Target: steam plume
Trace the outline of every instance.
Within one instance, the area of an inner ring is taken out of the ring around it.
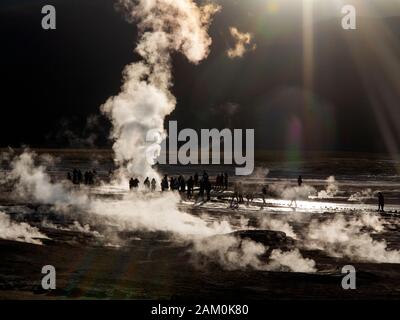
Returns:
[[[360,261],[366,261],[386,263],[400,263],[400,251],[396,250],[388,250],[386,240],[377,241],[373,239],[368,231],[365,230],[366,228],[372,230],[372,232],[380,232],[384,229],[382,221],[375,215],[368,215],[347,219],[342,215],[335,216],[334,218],[324,222],[313,220],[310,224],[309,229],[306,236],[305,243],[307,247],[322,249],[333,256],[340,257],[348,257]]]
[[[248,33],[243,33],[239,31],[236,27],[230,27],[230,33],[231,35],[235,41],[235,47],[227,50],[227,54],[229,58],[233,59],[235,58],[239,58],[243,57],[246,52],[250,50],[254,50],[256,49],[256,45],[252,43],[253,38],[252,34]]]
[[[121,91],[117,96],[111,97],[102,107],[102,111],[112,120],[113,128],[112,136],[115,142],[113,147],[117,164],[125,166],[125,174],[141,176],[157,176],[146,157],[146,135],[151,130],[156,130],[160,133],[164,133],[164,118],[174,110],[176,103],[175,97],[170,93],[171,81],[171,52],[182,52],[189,61],[196,64],[205,58],[209,52],[209,47],[212,41],[207,32],[212,16],[219,10],[219,6],[210,4],[200,7],[192,0],[140,0],[136,1],[128,0],[120,0],[119,5],[126,14],[128,19],[137,22],[139,37],[136,51],[142,58],[141,62],[133,63],[125,67]],[[155,159],[159,155],[161,148],[155,148]]]
[[[323,190],[318,193],[318,198],[322,198],[322,199],[326,198],[330,198],[335,196],[338,193],[339,189],[338,185],[334,176],[331,176],[326,179],[327,186],[326,190]]]
[[[261,244],[247,239],[241,240],[230,235],[224,235],[222,236],[205,238],[196,240],[194,243],[195,258],[197,259],[196,264],[200,264],[198,260],[202,257],[218,263],[226,269],[231,270],[250,268],[267,271],[278,271],[285,267],[294,272],[315,272],[315,261],[303,257],[297,248],[291,251],[283,252],[278,249],[272,250],[267,263],[261,259],[268,249]]]
[[[19,223],[12,221],[9,216],[5,213],[0,211],[0,238],[3,239],[29,243],[40,245],[42,244],[41,239],[47,239],[47,237],[41,233],[40,233],[38,229],[34,227],[32,227],[28,224],[23,222]]]

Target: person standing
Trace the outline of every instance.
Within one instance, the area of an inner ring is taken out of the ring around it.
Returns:
[[[138,178],[135,178],[132,183],[133,189],[137,190],[139,187],[139,182]]]
[[[151,182],[151,190],[153,193],[156,189],[156,181],[154,177]]]
[[[144,186],[145,186],[147,190],[150,190],[150,184],[151,184],[149,179],[147,176],[144,182]]]
[[[179,191],[183,193],[186,191],[186,185],[185,178],[182,176],[180,176],[179,179]]]
[[[267,189],[266,185],[265,187],[264,185],[262,188],[262,197],[263,203],[260,209],[263,209],[266,205]]]
[[[187,195],[188,199],[190,199],[193,193],[194,185],[194,181],[192,176],[191,175],[187,182]]]
[[[384,212],[384,197],[382,193],[380,191],[378,194],[378,211],[383,212]]]
[[[208,178],[205,182],[205,189],[207,197],[207,201],[210,201],[211,199],[211,194],[210,196],[211,192],[212,186],[210,181],[209,180]]]
[[[200,178],[199,187],[199,194],[198,196],[202,198],[202,201],[204,201],[204,197],[205,183],[204,178],[202,178],[201,180]]]
[[[173,192],[175,189],[175,181],[174,177],[171,176],[170,179],[169,186],[170,184],[170,188]]]
[[[168,177],[166,174],[162,180],[161,184],[161,188],[163,192],[166,191],[168,191],[169,187]]]
[[[83,180],[83,175],[80,169],[78,169],[78,184],[82,184]]]
[[[298,180],[298,186],[301,187],[303,183],[303,180],[301,175],[299,175]]]
[[[224,184],[225,190],[228,190],[228,174],[226,171],[224,174]]]
[[[203,178],[204,182],[207,182],[209,180],[209,176],[207,172],[204,170],[203,173]]]

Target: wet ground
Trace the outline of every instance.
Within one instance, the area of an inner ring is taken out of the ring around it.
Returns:
[[[361,228],[360,240],[366,233],[375,241],[386,241],[388,251],[400,250],[400,219],[397,178],[388,174],[384,180],[380,173],[380,179],[355,177],[339,180],[339,192],[334,196],[323,199],[313,198],[298,201],[296,209],[289,206],[291,201],[274,196],[268,197],[264,208],[256,190],[254,201],[248,206],[240,204],[235,208],[229,208],[231,192],[213,192],[211,201],[206,203],[183,200],[178,206],[183,211],[210,222],[227,220],[231,224],[237,237],[248,238],[272,248],[292,247],[300,249],[302,256],[315,261],[316,272],[293,272],[284,268],[274,271],[256,270],[252,267],[228,269],[219,263],[208,259],[194,262],[191,242],[175,236],[169,232],[142,230],[117,231],[118,241],[106,240],[101,236],[106,231],[103,226],[90,225],[86,230],[84,220],[75,225],[76,216],[62,215],[52,205],[15,199],[8,189],[3,189],[0,199],[0,210],[17,223],[26,223],[38,229],[48,239],[40,239],[41,245],[12,240],[0,239],[0,299],[167,299],[190,300],[229,299],[400,299],[400,263],[375,262],[370,259],[356,259],[346,255],[338,256],[326,250],[305,245],[304,234],[312,221],[330,221],[343,214],[348,220],[368,214],[378,217],[383,229],[378,232]],[[268,229],[277,232],[266,240],[266,229],[260,221],[287,221],[296,235],[295,239],[288,235],[278,241],[277,234],[283,230]],[[49,292],[41,289],[41,270],[44,265],[53,265],[57,271],[57,289]],[[341,283],[343,278],[342,267],[349,264],[355,266],[357,273],[357,290],[343,290]],[[75,166],[88,167],[86,160],[69,162],[64,159],[49,171],[54,180],[63,179],[66,169]],[[128,191],[97,186],[89,191],[94,197],[111,199],[116,202]],[[385,190],[390,194],[386,213],[377,213],[374,194],[378,190]],[[296,172],[286,179],[276,170],[267,183],[294,184]],[[319,191],[326,188],[322,172],[320,177],[309,177],[308,183]],[[101,167],[100,174],[105,180],[111,163],[100,161],[95,164]],[[353,193],[368,189],[372,189],[365,198],[348,201]],[[265,178],[257,176],[247,183],[257,187]],[[164,168],[169,172],[174,172],[175,168]]]

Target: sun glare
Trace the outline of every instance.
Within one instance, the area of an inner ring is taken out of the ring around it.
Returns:
[[[278,12],[279,10],[279,5],[278,0],[268,0],[267,3],[267,12],[271,14],[274,14]]]

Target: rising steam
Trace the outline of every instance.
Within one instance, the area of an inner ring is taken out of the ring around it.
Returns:
[[[288,269],[295,272],[316,272],[315,263],[313,260],[303,257],[297,248],[291,251],[283,252],[278,249],[272,250],[267,262],[261,257],[266,254],[267,248],[261,244],[247,239],[241,240],[233,236],[227,235],[222,236],[205,238],[194,241],[194,248],[196,264],[201,264],[201,258],[206,258],[211,261],[216,262],[228,270],[252,268],[257,270],[272,271],[278,271],[284,269]]]
[[[121,91],[117,96],[111,97],[102,107],[102,111],[111,119],[113,126],[112,137],[115,141],[113,148],[115,153],[115,160],[125,175],[128,174],[142,177],[151,176],[158,176],[146,157],[146,135],[152,129],[164,134],[164,118],[174,110],[176,103],[176,98],[170,93],[171,81],[171,53],[180,52],[186,56],[189,61],[196,64],[207,57],[212,40],[208,35],[207,30],[212,17],[221,7],[211,4],[200,7],[192,0],[140,0],[136,1],[126,0],[120,0],[119,5],[126,14],[128,19],[137,22],[139,36],[139,40],[135,51],[142,57],[142,61],[131,64],[125,67]],[[159,155],[160,149],[155,150],[155,159]]]
[[[112,200],[105,200],[88,196],[82,189],[79,193],[70,188],[68,184],[52,182],[44,166],[35,164],[36,155],[31,152],[25,152],[15,157],[11,164],[12,169],[8,176],[13,182],[16,197],[34,202],[53,205],[55,210],[68,214],[72,211],[81,211],[85,213],[81,218],[94,225],[109,224],[117,227],[117,231],[134,230],[159,231],[169,232],[184,236],[208,236],[232,231],[229,225],[225,222],[209,225],[203,220],[192,215],[179,211],[176,205],[179,201],[179,195],[172,193],[164,193],[158,196],[139,193],[125,194],[122,199]]]
[[[52,183],[50,178],[46,172],[45,166],[35,164],[36,155],[31,152],[25,152],[12,160],[12,169],[9,175],[9,179],[13,179],[17,197],[21,199],[51,205],[56,212],[67,216],[74,221],[67,229],[81,232],[95,236],[105,243],[118,246],[121,242],[117,235],[120,231],[141,231],[156,232],[160,231],[173,234],[177,239],[191,242],[196,259],[201,256],[209,258],[229,270],[251,268],[259,270],[279,270],[283,267],[287,270],[299,272],[315,272],[314,261],[303,258],[298,250],[283,252],[279,250],[273,250],[267,263],[260,258],[268,249],[263,245],[251,240],[241,240],[228,234],[233,231],[232,226],[226,221],[208,223],[205,218],[197,217],[178,210],[176,204],[180,198],[178,194],[169,192],[158,195],[139,193],[129,193],[118,199],[104,199],[88,196],[83,190],[78,194],[66,183]],[[22,234],[33,234],[30,238],[26,236],[25,241],[40,244],[39,238],[41,234],[34,228],[29,229],[29,225],[22,224],[23,229],[14,228]],[[42,227],[61,228],[43,220]],[[103,234],[91,229],[91,225],[103,231]]]
[[[73,222],[71,229],[105,238],[110,234],[101,234],[91,227],[103,226],[102,230],[129,231],[160,231],[170,233],[191,242],[196,259],[202,256],[217,262],[227,270],[251,268],[262,270],[278,270],[284,267],[297,272],[316,272],[315,261],[303,257],[298,249],[286,252],[274,249],[266,261],[267,247],[252,240],[241,240],[229,234],[235,229],[226,221],[209,223],[204,219],[178,210],[179,195],[171,192],[160,194],[126,193],[117,199],[105,199],[91,195],[83,189],[76,191],[66,182],[53,182],[42,165],[36,165],[36,156],[29,151],[17,156],[11,155],[11,170],[6,179],[14,184],[14,196],[26,200],[51,205],[55,212],[70,215]],[[171,56],[172,52],[180,52],[195,65],[208,56],[211,39],[207,32],[212,17],[220,8],[212,3],[200,7],[192,0],[119,0],[119,6],[129,19],[137,23],[139,35],[136,51],[143,59],[127,66],[124,71],[121,93],[108,99],[101,109],[113,123],[112,137],[114,144],[115,161],[119,168],[120,178],[125,179],[131,176],[146,177],[158,177],[147,157],[147,132],[155,130],[164,134],[164,118],[175,109],[176,100],[170,91],[172,85]],[[324,222],[313,219],[305,235],[296,235],[289,221],[265,220],[261,226],[284,231],[290,236],[299,240],[305,248],[322,249],[332,255],[351,257],[364,261],[391,262],[400,263],[400,252],[387,250],[386,242],[373,240],[366,227],[380,233],[384,229],[379,219],[367,216],[357,219],[349,219],[339,216]],[[13,222],[8,215],[0,211],[0,234],[2,238],[39,244],[45,236],[28,224]],[[306,199],[317,191],[312,187],[305,185],[300,187],[271,185],[271,190],[286,200]],[[231,58],[243,56],[251,46],[252,35],[242,33],[231,27],[231,34],[237,40],[236,47],[227,52]],[[338,191],[335,179],[329,178],[327,190],[319,196],[333,196]],[[264,171],[260,176],[264,179],[268,173]]]
[[[338,192],[339,190],[338,184],[334,176],[331,176],[326,179],[327,187],[326,189],[319,192],[317,197],[321,199],[334,197]]]
[[[256,49],[256,45],[252,43],[253,39],[253,35],[249,33],[245,33],[241,32],[235,27],[229,27],[230,35],[231,35],[235,42],[235,46],[232,48],[228,49],[226,53],[228,57],[232,59],[236,58],[240,58],[244,56],[247,51]]]
[[[31,243],[34,244],[41,245],[42,243],[40,239],[47,239],[47,237],[40,232],[36,227],[32,227],[28,224],[23,222],[19,223],[12,221],[8,215],[0,211],[0,239],[11,240],[21,242]]]
[[[388,250],[386,240],[374,240],[371,236],[370,232],[381,232],[384,228],[381,220],[376,215],[363,215],[358,218],[353,218],[347,219],[341,215],[336,216],[332,219],[322,222],[315,220],[311,222],[305,239],[306,245],[311,248],[321,249],[333,256],[338,257],[347,257],[359,261],[363,261],[387,263],[400,263],[400,251],[396,250]]]

